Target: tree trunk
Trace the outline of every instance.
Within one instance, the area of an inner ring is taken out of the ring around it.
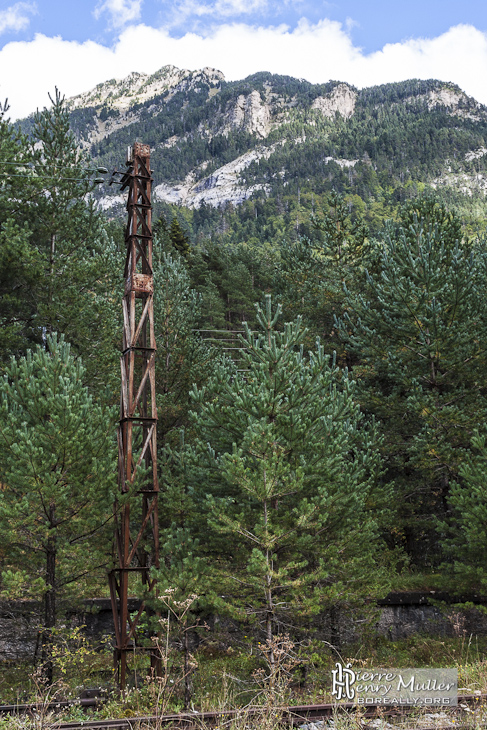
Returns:
[[[49,272],[49,290],[48,295],[49,317],[49,321],[47,325],[47,332],[52,335],[53,329],[51,318],[52,314],[52,307],[54,295],[54,265],[55,261],[56,239],[56,234],[51,232],[50,247]]]
[[[47,588],[44,597],[44,620],[42,648],[42,656],[43,674],[44,680],[47,686],[53,685],[53,672],[52,649],[53,636],[52,631],[56,623],[56,539],[53,535],[48,538],[46,549],[46,582]],[[50,511],[50,528],[53,529],[55,517],[55,508],[51,504]]]
[[[188,710],[192,695],[192,678],[191,680],[192,671],[190,664],[190,655],[188,635],[188,631],[186,627],[183,629],[184,633],[183,645],[184,649],[184,680],[185,684],[184,705],[184,710]]]
[[[266,562],[267,570],[265,590],[266,604],[266,635],[268,647],[268,659],[270,671],[270,680],[269,685],[271,692],[274,690],[275,678],[275,657],[273,647],[273,634],[274,612],[272,583],[273,577],[272,555],[267,544],[266,549]],[[268,505],[266,500],[264,503],[264,523],[266,531],[266,541],[267,539],[268,513]],[[266,480],[266,475],[264,472],[264,480]]]
[[[330,609],[329,615],[330,619],[330,643],[332,648],[341,660],[340,650],[341,646],[339,624],[339,611],[337,606],[332,605]]]

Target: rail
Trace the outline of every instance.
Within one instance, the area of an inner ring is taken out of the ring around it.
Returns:
[[[49,725],[43,725],[51,730],[134,730],[140,727],[169,727],[184,730],[200,730],[205,727],[218,727],[222,729],[230,726],[232,720],[241,717],[248,719],[257,718],[270,709],[263,706],[252,706],[242,709],[206,712],[191,712],[112,719],[84,720],[65,722],[53,722]],[[311,722],[328,719],[338,713],[362,710],[362,717],[377,717],[379,709],[381,717],[403,716],[417,708],[392,706],[370,705],[365,707],[350,703],[289,706],[272,708],[272,712],[279,716],[281,724],[296,727]],[[100,702],[99,698],[89,698],[68,702],[55,702],[48,705],[0,705],[0,714],[11,714],[45,712],[50,709],[54,710],[76,705],[84,707],[93,707]],[[458,697],[458,710],[462,710],[461,705],[482,707],[487,702],[487,693],[478,695],[462,695]],[[455,722],[441,727],[436,725],[434,730],[462,729],[462,722]],[[430,730],[429,728],[422,726],[422,730]],[[471,723],[465,724],[471,728]]]

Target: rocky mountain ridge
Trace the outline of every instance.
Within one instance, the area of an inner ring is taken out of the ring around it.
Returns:
[[[202,81],[216,87],[224,80],[224,76],[220,71],[207,67],[198,71],[191,71],[179,69],[169,64],[152,75],[134,72],[122,80],[113,79],[99,84],[92,90],[70,98],[67,103],[71,110],[82,107],[103,107],[108,105],[121,111],[125,111],[135,104],[146,102],[156,97],[169,92],[173,94],[177,91],[188,91],[199,86]]]
[[[200,71],[181,70],[173,66],[166,66],[152,76],[134,72],[124,79],[118,81],[114,79],[98,85],[93,90],[69,99],[67,103],[69,110],[94,109],[98,126],[91,125],[86,135],[81,135],[80,141],[85,148],[92,145],[118,129],[135,124],[140,120],[140,107],[144,105],[155,116],[178,94],[200,93],[207,90],[209,100],[220,92],[224,76],[220,71],[207,67]],[[254,89],[247,94],[241,93],[226,106],[213,122],[209,129],[203,124],[199,124],[199,131],[210,138],[218,134],[227,136],[237,129],[243,129],[261,139],[267,138],[271,130],[285,122],[295,104],[295,99],[286,100],[283,95],[273,92],[272,85],[268,83],[264,85],[264,94]],[[327,95],[315,97],[310,109],[319,111],[324,117],[331,118],[337,113],[347,119],[354,113],[357,92],[348,84],[339,83]],[[179,138],[175,135],[166,146],[174,145]]]
[[[386,177],[379,184],[406,185],[408,180],[423,180],[434,186],[462,186],[466,194],[487,189],[484,169],[487,158],[478,151],[487,148],[487,109],[451,83],[414,80],[359,90],[345,82],[331,81],[323,85],[266,73],[256,74],[241,81],[227,82],[221,72],[210,67],[192,71],[166,66],[153,75],[133,73],[123,80],[111,80],[67,101],[74,130],[81,144],[101,165],[120,167],[125,148],[138,138],[151,145],[156,200],[188,206],[238,204],[251,197],[268,196],[308,188],[318,191],[325,186],[354,190],[363,197],[368,195],[370,177]],[[103,193],[99,202],[106,210],[118,208],[120,196]]]

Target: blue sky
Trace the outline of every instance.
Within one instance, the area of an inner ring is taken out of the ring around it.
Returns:
[[[433,38],[460,24],[470,24],[483,31],[487,32],[487,5],[486,1],[432,0],[411,0],[404,2],[349,0],[326,1],[302,0],[295,2],[262,2],[258,0],[218,2],[170,2],[159,0],[97,2],[88,0],[68,2],[59,0],[39,0],[32,2],[9,3],[4,0],[0,4],[1,12],[13,7],[28,21],[22,29],[5,29],[0,39],[0,48],[12,40],[32,41],[36,33],[61,37],[66,40],[82,42],[89,39],[111,46],[117,39],[117,30],[131,22],[141,22],[152,27],[167,27],[174,37],[180,37],[188,31],[207,32],[217,23],[237,21],[255,25],[269,26],[286,23],[292,30],[303,16],[313,23],[326,18],[340,22],[348,31],[354,44],[368,53],[379,50],[387,43],[395,43],[412,38],[425,37]]]
[[[324,82],[331,78],[348,82],[360,87],[413,77],[436,78],[457,83],[470,95],[487,104],[487,3],[483,0],[411,0],[399,3],[382,0],[280,0],[80,0],[23,0],[16,2],[0,0],[0,98],[9,97],[11,118],[25,115],[48,102],[47,94],[56,85],[68,96],[82,92],[109,78],[121,78],[132,71],[151,73],[167,63],[190,69],[212,66],[222,71],[228,79],[236,79],[261,70],[298,76],[314,82]]]

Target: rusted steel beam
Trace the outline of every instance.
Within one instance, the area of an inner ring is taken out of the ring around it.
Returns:
[[[152,648],[138,647],[137,629],[145,609],[144,602],[136,617],[130,617],[128,610],[128,598],[138,574],[148,593],[155,593],[156,582],[149,579],[149,568],[159,566],[157,451],[156,433],[157,413],[155,387],[155,356],[156,346],[154,328],[152,251],[151,190],[150,147],[136,142],[130,150],[126,170],[122,176],[121,189],[128,190],[127,209],[127,223],[125,232],[126,256],[124,273],[125,283],[123,301],[123,340],[121,362],[120,424],[118,430],[118,484],[121,500],[117,499],[114,508],[115,520],[114,565],[109,574],[110,593],[115,627],[116,644],[114,659],[120,687],[124,689],[127,679],[127,657],[139,648],[150,652],[153,669],[157,675],[160,663]]]
[[[360,712],[361,717],[406,717],[412,713],[418,713],[418,707],[392,706],[372,704],[364,707],[356,704],[334,703],[335,704],[279,706],[270,708],[251,706],[239,709],[198,712],[116,719],[56,723],[51,725],[52,730],[109,730],[130,730],[137,726],[160,728],[167,726],[174,729],[179,728],[200,730],[211,727],[231,727],[233,721],[241,719],[243,725],[257,727],[260,720],[271,717],[274,724],[279,720],[279,726],[299,727],[304,723],[323,721],[342,713],[346,716],[350,713]],[[460,706],[448,709],[450,722],[430,728],[425,727],[421,730],[467,730],[475,725],[475,720],[481,724],[480,712],[486,698],[486,694],[473,696],[458,696],[459,703],[474,706],[467,716]],[[421,706],[423,710],[431,711],[431,706]],[[475,716],[476,707],[479,717]],[[417,720],[414,726],[418,726]]]

